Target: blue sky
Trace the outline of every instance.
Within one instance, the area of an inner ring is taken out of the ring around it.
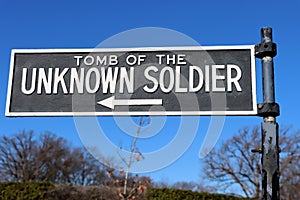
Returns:
[[[56,0],[48,1],[24,1],[0,0],[0,121],[0,134],[12,134],[24,129],[33,129],[38,133],[48,130],[66,138],[75,145],[82,145],[72,117],[34,117],[10,118],[4,117],[9,70],[10,52],[12,48],[93,48],[107,39],[119,33],[132,29],[146,27],[162,27],[180,32],[190,37],[202,45],[252,45],[260,42],[260,28],[267,26],[273,27],[273,37],[278,46],[278,54],[275,59],[275,72],[276,98],[281,107],[281,116],[277,118],[280,125],[292,125],[295,129],[299,129],[298,116],[300,109],[298,105],[300,99],[298,78],[300,71],[297,59],[299,55],[300,34],[299,17],[300,2],[296,0],[286,1],[247,1],[243,2],[235,0],[223,1],[136,1],[88,1],[60,1]],[[196,137],[189,149],[173,164],[158,171],[148,174],[156,180],[162,180],[170,182],[181,181],[200,181],[201,161],[198,157],[200,147],[210,122],[210,117],[201,117]],[[181,117],[168,117],[164,127],[153,140],[141,139],[138,144],[140,149],[147,151],[153,151],[164,146],[173,138]],[[227,117],[218,144],[230,137],[241,127],[259,125],[262,119],[257,117]],[[116,125],[113,118],[107,117],[99,117],[98,122],[104,125],[103,130],[116,145],[126,145],[129,139]],[[257,59],[257,101],[261,102],[261,63]],[[161,119],[152,119],[157,121]]]

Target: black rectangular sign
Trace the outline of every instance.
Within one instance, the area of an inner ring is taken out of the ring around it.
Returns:
[[[97,115],[101,116],[118,115],[126,116],[135,115],[253,115],[257,114],[256,103],[256,88],[254,46],[210,46],[208,47],[163,47],[147,48],[75,49],[16,49],[12,50],[11,58],[9,84],[6,108],[6,116],[90,116]]]

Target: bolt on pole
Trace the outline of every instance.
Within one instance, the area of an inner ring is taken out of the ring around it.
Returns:
[[[264,120],[261,125],[262,137],[262,149],[261,147],[262,159],[261,161],[262,165],[262,200],[280,200],[279,181],[280,174],[279,167],[279,149],[278,140],[279,142],[278,124],[276,121],[276,117],[279,116],[279,105],[275,102],[274,71],[274,66],[273,57],[275,57],[277,53],[276,44],[272,40],[272,30],[269,26],[261,29],[261,43],[255,46],[255,51],[256,57],[262,60],[263,104],[258,104],[258,115],[264,118]]]

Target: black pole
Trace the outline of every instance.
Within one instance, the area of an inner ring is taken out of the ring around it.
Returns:
[[[279,178],[280,174],[279,167],[279,147],[278,142],[279,138],[278,129],[278,125],[275,118],[279,115],[279,105],[275,101],[274,78],[274,68],[273,57],[277,55],[276,44],[272,40],[272,29],[268,27],[261,29],[261,43],[255,46],[256,53],[256,57],[262,59],[262,66],[263,88],[263,98],[264,102],[258,105],[258,115],[263,117],[264,121],[261,125],[262,137],[262,146],[261,150],[262,156],[262,200],[280,200],[279,183]]]
[[[262,67],[263,87],[263,99],[265,103],[274,103],[275,101],[274,81],[274,70],[273,57],[271,56],[264,56],[262,59]],[[266,48],[268,45],[272,45],[272,29],[270,28],[263,28],[261,31],[261,43],[267,46],[265,46]]]

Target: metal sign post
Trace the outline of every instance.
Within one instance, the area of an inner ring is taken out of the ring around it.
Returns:
[[[262,147],[261,151],[262,155],[262,200],[280,200],[279,183],[279,155],[280,151],[278,143],[279,139],[278,128],[278,124],[276,121],[276,117],[279,116],[279,105],[275,101],[274,78],[274,68],[273,57],[277,55],[276,44],[272,42],[272,29],[268,27],[261,29],[261,43],[255,46],[255,51],[256,57],[262,59],[262,66],[263,88],[263,103],[258,104],[258,115],[263,117],[264,121],[261,125],[262,137]]]

